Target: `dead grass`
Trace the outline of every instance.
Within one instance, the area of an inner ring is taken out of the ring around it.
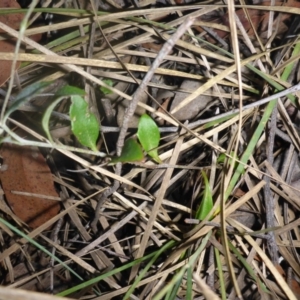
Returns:
[[[52,81],[51,85],[41,93],[19,107],[6,122],[11,130],[20,127],[28,133],[21,137],[35,145],[48,148],[43,154],[47,157],[61,204],[61,213],[35,229],[28,228],[2,198],[1,208],[1,283],[0,294],[3,299],[56,299],[48,294],[80,299],[248,299],[300,299],[299,224],[300,167],[298,155],[300,149],[298,101],[299,79],[299,49],[297,22],[300,13],[297,1],[259,3],[252,9],[242,1],[225,5],[219,2],[184,5],[178,2],[164,5],[155,2],[137,1],[134,6],[121,9],[125,3],[109,1],[96,13],[94,2],[78,1],[79,9],[71,1],[66,8],[63,1],[57,1],[57,6],[66,9],[55,13],[56,24],[38,27],[35,22],[25,33],[26,51],[17,56],[11,52],[0,54],[3,60],[17,59],[23,62],[15,77],[10,102],[25,87],[35,82]],[[135,137],[139,116],[144,113],[151,115],[161,129],[159,154],[163,164],[157,164],[149,158],[142,162],[110,166],[106,159],[83,149],[81,154],[73,148],[82,148],[72,134],[68,114],[69,100],[62,101],[51,116],[50,130],[56,146],[51,146],[44,136],[40,120],[56,91],[67,84],[85,89],[87,103],[103,128],[97,145],[99,152],[114,155],[117,150],[118,132],[123,129],[127,137]],[[205,219],[197,220],[200,203],[211,197],[214,204]],[[188,15],[194,19],[192,26],[183,27],[185,34],[176,42],[173,36]],[[113,94],[102,95],[99,88],[105,85],[106,78],[113,81]],[[30,36],[41,32],[47,37],[35,43]],[[2,104],[8,88],[8,83],[0,87]],[[126,108],[135,102],[137,106],[132,117]],[[158,68],[150,69],[158,55],[162,60]],[[163,45],[171,42],[171,53],[165,52]],[[17,34],[14,30],[5,28],[10,35]],[[16,183],[16,191],[22,188],[22,183]],[[28,291],[38,291],[45,295],[36,295]],[[145,75],[150,80],[144,89]],[[135,94],[139,86],[141,94]]]

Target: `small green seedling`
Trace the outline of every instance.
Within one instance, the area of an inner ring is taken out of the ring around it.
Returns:
[[[94,151],[98,151],[96,144],[100,131],[100,126],[94,114],[89,111],[88,105],[84,98],[83,99],[85,92],[78,88],[70,86],[65,86],[56,93],[56,99],[47,109],[43,117],[42,125],[50,141],[53,141],[49,129],[49,122],[51,114],[58,103],[67,97],[71,98],[71,103],[69,113],[70,114],[71,126],[72,131],[80,143],[84,146],[88,147]],[[160,139],[160,133],[156,124],[148,114],[143,114],[139,121],[137,134],[140,144],[136,140],[132,139],[125,141],[121,156],[112,158],[111,163],[141,161],[144,159],[143,150],[145,150],[156,162],[161,163],[157,150]]]
[[[130,162],[141,161],[144,159],[143,151],[141,146],[136,140],[132,139],[127,139],[129,140],[126,140],[120,157],[113,157],[110,163],[126,162]]]
[[[157,150],[159,144],[160,138],[160,133],[158,128],[156,124],[151,117],[146,114],[143,114],[139,121],[137,134],[140,144],[136,140],[132,139],[128,139],[125,143],[120,157],[113,157],[110,163],[124,162],[128,162],[141,161],[144,159],[143,150],[145,150],[156,162],[161,163]]]
[[[94,151],[98,151],[96,144],[100,131],[100,126],[97,120],[95,115],[89,111],[88,105],[86,101],[82,97],[74,94],[71,98],[72,103],[70,107],[71,128],[73,133],[82,145],[88,147]]]
[[[85,93],[84,91],[78,88],[70,86],[66,86],[61,89],[55,95],[56,99],[47,109],[43,117],[42,125],[48,137],[52,142],[52,138],[49,129],[49,122],[51,114],[54,109],[58,103],[67,97],[71,98],[71,103],[69,112],[71,121],[71,127],[72,131],[80,143],[84,146],[88,147],[94,151],[98,151],[96,144],[100,131],[100,126],[97,120],[95,115],[89,111],[88,105],[83,97]]]
[[[162,162],[159,157],[157,150],[158,144],[159,146],[160,137],[160,133],[157,125],[154,121],[149,115],[145,114],[143,114],[139,120],[137,136],[143,148],[147,153],[150,156],[158,163]]]

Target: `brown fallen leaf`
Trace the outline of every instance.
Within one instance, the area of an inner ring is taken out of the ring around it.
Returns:
[[[0,150],[0,154],[3,159],[3,164],[0,171],[0,178],[7,202],[16,216],[33,228],[37,228],[56,215],[57,215],[60,209],[60,205],[58,201],[45,199],[43,196],[48,197],[58,197],[57,193],[54,187],[51,172],[43,156],[36,147],[22,146],[7,144],[3,144]],[[37,197],[17,194],[13,191],[22,192],[40,195],[40,197]]]
[[[189,120],[197,116],[197,114],[207,106],[210,101],[212,101],[212,97],[207,95],[201,95],[197,97],[187,105],[181,108],[181,109],[172,115],[180,121]],[[184,92],[163,90],[157,94],[157,100],[161,103],[169,98],[173,98],[171,105],[170,110],[171,111],[181,103],[189,94]],[[202,84],[201,82],[195,80],[187,79],[182,82],[180,88],[191,93],[198,89]]]
[[[6,14],[8,15],[0,14],[0,22],[1,22],[14,29],[19,29],[21,22],[23,18],[23,14],[19,13],[14,14]],[[0,87],[9,79],[11,75],[12,61],[6,61],[0,60],[0,70],[1,68],[0,77]],[[8,40],[0,40],[0,52],[14,52],[15,48],[16,40],[11,38]],[[12,0],[0,0],[0,8],[20,8],[20,5],[16,1]],[[7,38],[7,36],[4,31],[0,29],[0,35],[5,34]],[[18,69],[20,65],[20,62],[16,62],[16,69]]]
[[[1,22],[15,29],[19,27],[24,15],[23,13],[18,13],[14,14],[1,14],[0,17]],[[21,8],[17,1],[13,0],[0,0],[0,7],[3,8],[15,8],[19,9]],[[4,31],[0,29],[0,33]]]
[[[291,279],[288,283],[289,286],[297,299],[300,299],[300,286],[298,282],[294,279]],[[276,268],[279,273],[286,279],[286,275],[285,272],[280,265],[275,265]]]

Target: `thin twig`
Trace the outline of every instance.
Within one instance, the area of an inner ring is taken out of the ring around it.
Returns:
[[[266,185],[264,187],[264,194],[266,214],[266,228],[271,228],[275,227],[274,212],[275,205],[274,202],[274,198],[272,195],[270,185],[270,176],[264,176],[264,180],[266,181]],[[273,164],[274,158],[273,154],[275,135],[276,121],[277,109],[276,105],[273,111],[271,118],[270,131],[268,137],[267,160],[271,166]],[[269,238],[267,244],[271,259],[272,259],[273,263],[278,263],[278,248],[276,242],[275,235],[273,231],[269,231]],[[269,174],[268,170],[265,171]]]
[[[97,205],[95,209],[95,213],[93,221],[91,223],[91,227],[94,233],[97,233],[97,223],[99,218],[100,212],[101,209],[107,198],[113,194],[115,192],[116,192],[120,185],[120,183],[118,180],[114,180],[113,186],[103,192],[98,200]],[[116,166],[115,174],[120,176],[122,164],[121,163],[117,163]]]

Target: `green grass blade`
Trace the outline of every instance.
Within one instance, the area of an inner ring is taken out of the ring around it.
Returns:
[[[91,285],[95,284],[104,279],[119,273],[127,269],[137,265],[144,261],[145,261],[152,258],[160,250],[158,250],[154,252],[141,258],[137,259],[122,266],[100,275],[94,278],[82,283],[64,291],[57,294],[56,296],[60,296],[63,297],[71,294]]]
[[[271,100],[273,101],[269,102],[266,108],[262,118],[259,123],[252,136],[247,147],[240,160],[242,163],[247,164],[248,161],[254,150],[256,145],[262,134],[272,112],[277,103],[277,100]],[[231,179],[227,189],[225,193],[225,201],[226,201],[233,190],[238,180],[243,173],[244,171],[244,165],[240,163],[239,163]]]
[[[162,253],[171,248],[175,245],[175,241],[170,241],[161,247],[151,259],[146,266],[140,273],[138,277],[137,277],[132,285],[125,295],[123,299],[129,299],[134,290],[138,284],[142,279],[148,271],[150,268],[159,257]]]
[[[204,220],[211,211],[213,207],[213,201],[212,194],[209,182],[205,172],[202,170],[201,172],[203,177],[204,185],[204,192],[202,198],[201,203],[196,213],[195,217],[200,220]]]
[[[191,267],[189,267],[187,271],[187,282],[186,299],[189,300],[193,300],[192,298],[193,292],[192,294],[193,278],[193,268]]]
[[[267,293],[270,293],[267,289],[266,287],[256,275],[253,270],[251,266],[235,247],[233,245],[229,240],[229,247],[232,252],[236,255],[239,260],[243,265],[249,274],[253,279],[256,282],[260,285],[261,290]]]
[[[243,155],[242,154],[241,162],[246,164],[248,161],[267,123],[271,114],[277,103],[277,100],[273,100],[268,103],[262,118],[255,131]],[[225,194],[225,200],[228,198],[234,187],[239,178],[244,170],[244,166],[241,164],[239,164],[233,176],[232,177],[228,187]],[[282,80],[287,80],[289,76],[292,69],[292,66],[289,64],[285,69],[281,77]],[[297,43],[293,51],[292,56],[298,55],[300,51],[300,43]]]
[[[281,76],[281,79],[285,81],[289,79],[288,78],[290,75],[294,67],[294,65],[295,63],[297,64],[299,63],[297,60],[296,62],[292,63],[288,64],[285,68]],[[300,43],[298,42],[295,46],[293,51],[292,53],[292,57],[297,56],[300,52]]]
[[[40,91],[44,88],[51,84],[51,82],[37,82],[30,85],[25,88],[16,96],[15,100],[11,106],[8,109],[5,114],[3,121],[5,123],[10,114],[19,108],[19,106],[26,102],[31,101],[29,100],[33,97]]]
[[[182,276],[182,277],[177,280],[172,288],[168,290],[168,291],[165,298],[167,300],[174,300],[178,299],[177,296],[178,291],[181,285],[184,273]]]
[[[61,264],[75,276],[79,279],[82,280],[84,279],[74,271],[65,263],[50,252],[41,245],[28,236],[24,233],[11,224],[0,217],[0,222],[4,224],[6,226],[11,230],[20,236],[24,238],[33,245],[42,251],[50,257],[56,261]]]
[[[171,289],[173,289],[173,288],[177,281],[181,279],[185,273],[188,268],[193,266],[201,253],[204,249],[205,248],[212,233],[212,231],[209,231],[205,237],[203,238],[199,247],[189,259],[186,265],[180,269],[180,271],[175,275],[173,277],[169,283],[153,297],[153,300],[158,300],[162,299],[167,292]]]
[[[215,256],[218,270],[220,286],[220,289],[222,300],[226,300],[227,299],[226,294],[226,290],[224,278],[222,263],[221,262],[219,250],[216,248],[214,248]]]

